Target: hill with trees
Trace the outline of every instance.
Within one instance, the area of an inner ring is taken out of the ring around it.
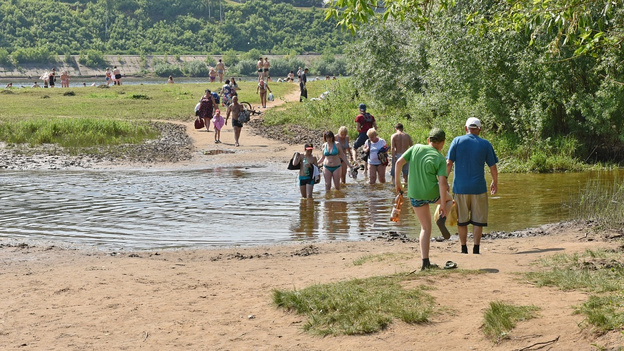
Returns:
[[[230,50],[245,52],[254,49],[266,54],[300,54],[308,52],[321,52],[340,53],[345,44],[353,40],[351,34],[338,28],[335,20],[325,21],[325,15],[322,9],[313,7],[321,4],[315,0],[293,0],[281,1],[259,0],[239,2],[216,0],[0,0],[0,64],[12,63],[17,65],[21,63],[53,61],[59,55],[73,55],[90,52],[94,56],[106,54],[219,54]],[[293,5],[311,7],[303,10]]]

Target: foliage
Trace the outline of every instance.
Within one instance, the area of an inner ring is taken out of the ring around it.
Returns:
[[[411,289],[404,289],[401,285],[401,281],[407,279],[404,275],[387,277],[373,277],[365,279],[357,279],[328,284],[310,286],[302,290],[286,291],[273,290],[273,301],[278,306],[307,316],[308,319],[304,326],[304,330],[323,335],[347,335],[372,333],[384,329],[395,319],[399,319],[407,323],[422,323],[427,322],[433,309],[433,298],[425,292],[423,287]]]
[[[470,116],[479,116],[487,130],[496,134],[504,142],[502,158],[511,156],[529,165],[532,170],[543,172],[565,169],[571,170],[578,169],[583,161],[616,162],[624,159],[620,151],[624,146],[624,83],[624,70],[616,63],[624,59],[624,49],[602,60],[586,56],[565,60],[552,60],[543,54],[552,38],[548,37],[533,38],[530,33],[510,31],[506,32],[482,32],[478,35],[470,35],[480,27],[466,24],[468,14],[476,12],[497,12],[497,5],[473,2],[447,9],[445,15],[429,18],[430,26],[423,30],[406,22],[402,23],[386,22],[385,26],[363,27],[358,33],[359,41],[348,50],[349,69],[359,95],[387,112],[399,110],[399,114],[416,118],[425,125],[457,128]]]
[[[102,52],[95,50],[88,50],[86,56],[81,53],[78,62],[88,67],[99,68],[106,66],[107,63]],[[67,61],[67,54],[65,58]]]
[[[535,318],[535,312],[540,309],[535,306],[515,306],[499,301],[493,301],[484,313],[484,317],[483,330],[486,336],[491,340],[496,343],[500,342],[501,340],[509,337],[509,333],[515,326],[517,322]]]
[[[583,220],[590,220],[596,223],[602,228],[615,229],[624,229],[624,184],[623,179],[603,179],[599,176],[587,183],[580,193],[580,198],[571,199],[569,203],[570,211],[572,218]],[[598,185],[602,182],[611,182],[605,191],[598,191]]]
[[[179,65],[175,64],[171,64],[167,62],[161,61],[157,61],[159,62],[154,63],[154,73],[159,76],[162,77],[174,76],[178,76],[178,77],[183,75],[183,73]]]
[[[325,48],[338,47],[352,39],[349,35],[340,31],[335,21],[324,21],[324,12],[316,9],[307,10],[298,9],[287,3],[267,0],[249,1],[242,4],[201,0],[133,0],[127,1],[111,0],[101,1],[89,0],[74,2],[55,0],[0,1],[0,46],[12,52],[19,49],[45,47],[52,54],[66,54],[65,47],[75,54],[91,49],[110,54],[159,54],[170,53],[177,54],[222,53],[228,50],[243,52],[255,49],[265,53],[280,54],[312,52],[322,52]],[[229,65],[235,65],[234,61],[224,61]]]
[[[237,75],[243,75],[247,76],[254,75],[255,72],[257,72],[256,68],[256,64],[257,60],[252,60],[246,59],[240,61],[230,69],[230,73]]]
[[[209,70],[205,63],[201,61],[194,60],[194,61],[185,62],[182,68],[182,72],[187,76],[194,77],[205,77],[209,76]]]
[[[0,140],[10,143],[17,144],[28,143],[32,145],[51,144],[57,144],[63,147],[84,147],[96,145],[116,145],[128,143],[139,143],[147,139],[152,139],[157,136],[147,122],[138,123],[114,120],[84,118],[76,119],[53,119],[43,118],[41,119],[16,121],[0,124]]]
[[[10,66],[12,63],[10,55],[9,57],[9,52],[5,49],[4,48],[0,48],[0,63],[1,65]]]
[[[39,47],[33,48],[28,47],[24,48],[18,48],[11,53],[12,61],[16,65],[27,63],[49,63],[56,62],[56,55],[46,47]]]

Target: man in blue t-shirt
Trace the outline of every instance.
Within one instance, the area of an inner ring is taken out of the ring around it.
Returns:
[[[490,168],[492,179],[489,192],[493,195],[497,192],[498,173],[496,164],[498,159],[490,142],[479,137],[481,130],[481,123],[479,119],[472,117],[467,120],[465,125],[466,135],[455,138],[451,144],[447,156],[447,173],[449,175],[455,164],[453,184],[453,195],[458,209],[458,230],[462,253],[468,254],[467,243],[468,224],[472,224],[474,241],[473,253],[478,254],[483,227],[487,226],[488,206],[487,186],[484,174],[484,163]]]

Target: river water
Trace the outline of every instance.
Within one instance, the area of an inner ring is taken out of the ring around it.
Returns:
[[[302,200],[297,186],[297,174],[291,171],[281,171],[283,165],[271,165],[264,167],[237,167],[168,171],[0,171],[0,199],[2,206],[0,221],[0,238],[55,241],[92,245],[110,249],[158,249],[162,248],[244,246],[307,240],[361,240],[391,229],[417,238],[419,228],[415,216],[405,204],[398,225],[389,221],[393,198],[391,184],[369,186],[363,179],[353,180],[342,190],[325,194],[323,182],[315,187],[314,200]],[[600,179],[605,184],[612,184],[614,179],[622,179],[624,172],[620,171],[555,174],[500,174],[499,194],[490,197],[490,219],[485,232],[517,230],[568,219],[566,205],[591,179]],[[441,234],[434,228],[434,236]]]

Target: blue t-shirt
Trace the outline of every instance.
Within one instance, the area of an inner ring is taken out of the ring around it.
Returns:
[[[491,167],[497,163],[498,159],[490,142],[470,133],[456,138],[452,141],[446,158],[454,163],[453,194],[480,194],[484,193],[488,190],[484,174],[484,163]]]

